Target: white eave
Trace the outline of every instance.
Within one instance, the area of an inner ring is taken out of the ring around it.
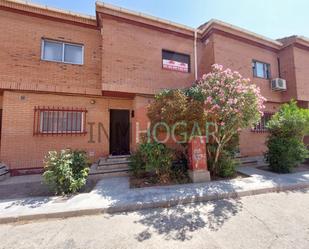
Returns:
[[[226,27],[250,36],[261,40],[266,41],[275,45],[279,46],[283,46],[283,43],[258,34],[250,31],[233,25],[216,19],[211,19],[203,28],[200,32],[201,34],[205,34],[213,25],[217,24],[221,26]]]

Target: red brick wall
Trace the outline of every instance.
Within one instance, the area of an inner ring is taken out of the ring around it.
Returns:
[[[212,36],[210,37],[204,41],[199,41],[198,44],[198,48],[197,52],[198,56],[197,55],[198,61],[198,78],[201,78],[203,74],[205,74],[211,71],[211,66],[215,63],[214,50],[214,37]]]
[[[309,51],[295,47],[294,48],[294,56],[295,68],[296,80],[297,96],[297,100],[305,101],[309,101]]]
[[[263,133],[252,132],[250,127],[249,129],[242,130],[240,134],[240,139],[239,143],[240,147],[240,151],[241,155],[246,156],[261,156],[267,149],[265,142],[268,135],[268,133],[267,132]],[[264,111],[271,112],[275,112],[279,110],[280,104],[276,103],[266,103],[266,110]]]
[[[190,85],[194,80],[194,68],[193,45],[193,39],[185,38],[151,29],[120,21],[112,20],[113,19],[103,18],[102,39],[103,48],[102,51],[102,86],[104,90],[143,93],[153,93],[163,88],[182,87]],[[190,55],[191,59],[191,73],[178,72],[162,69],[162,49],[165,49]]]
[[[295,62],[294,61],[294,55],[293,48],[294,47],[290,46],[285,48],[279,52],[280,64],[281,78],[285,79],[287,82],[287,91],[282,93],[283,99],[281,100],[285,101],[289,101],[292,98],[297,98],[296,79],[295,71],[294,66]]]
[[[48,91],[60,91],[65,92],[96,93],[100,93],[101,87],[101,38],[99,30],[64,23],[10,12],[4,10],[0,10],[0,42],[1,46],[0,53],[0,88],[26,89]],[[84,44],[84,65],[74,65],[43,61],[41,59],[41,41],[42,37],[64,41]]]
[[[221,64],[225,67],[229,67],[233,70],[239,71],[245,78],[250,78],[253,83],[260,87],[262,95],[271,101],[276,102],[281,102],[282,96],[280,92],[275,92],[271,90],[270,84],[269,80],[257,78],[253,77],[252,66],[252,60],[256,60],[271,64],[270,65],[271,69],[271,77],[274,78],[278,77],[278,71],[277,54],[274,52],[248,44],[244,42],[238,41],[221,35],[215,34],[214,37],[214,53],[215,63]]]
[[[102,130],[101,142],[99,142],[98,133],[98,123],[101,122],[105,128],[108,135],[109,133],[109,109],[132,109],[132,100],[127,100],[100,98],[94,98],[78,96],[66,96],[50,94],[29,93],[5,91],[3,99],[3,117],[1,143],[1,160],[8,165],[11,169],[20,168],[24,168],[41,167],[43,159],[46,154],[49,150],[58,150],[69,147],[72,148],[84,149],[89,152],[94,152],[93,160],[109,153],[109,149],[108,140]],[[86,121],[95,123],[93,131],[93,143],[90,142],[90,126],[86,124],[86,130],[88,134],[84,136],[75,135],[53,136],[33,136],[34,106],[40,106],[71,107],[86,108],[88,111]],[[94,99],[96,103],[91,105],[90,101]],[[25,96],[25,100],[21,100],[20,96]]]

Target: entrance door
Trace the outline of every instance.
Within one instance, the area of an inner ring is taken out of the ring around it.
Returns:
[[[130,126],[129,119],[130,111],[128,110],[110,110],[110,154],[113,155],[126,155],[130,154]]]

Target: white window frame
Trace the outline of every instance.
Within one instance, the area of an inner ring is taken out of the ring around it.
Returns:
[[[54,40],[50,39],[42,39],[41,46],[41,60],[53,62],[63,63],[67,64],[80,65],[84,65],[84,45],[80,44],[64,42]],[[44,57],[45,45],[45,41],[50,42],[61,44],[62,44],[62,57],[61,61],[55,60],[45,59]],[[83,48],[82,49],[82,58],[81,63],[68,62],[64,60],[65,46],[66,45],[74,46],[79,47]]]
[[[44,114],[42,113],[46,113],[49,111],[45,110],[41,110],[39,116],[40,114],[40,125],[39,130],[41,134],[59,134],[74,133],[79,134],[84,133],[84,118],[85,114],[84,112],[74,111],[64,111],[60,110],[61,112],[70,113],[76,112],[77,113],[81,113],[81,130],[79,131],[63,131],[65,130],[59,131],[59,129],[57,133],[57,130],[49,131],[43,131]],[[53,112],[52,110],[49,112]]]
[[[264,62],[253,59],[252,64],[253,73],[253,77],[257,78],[264,79],[268,80],[271,79],[271,64],[269,63]],[[262,64],[263,68],[263,75],[264,73],[263,77],[257,75],[257,66],[258,62],[260,64]]]

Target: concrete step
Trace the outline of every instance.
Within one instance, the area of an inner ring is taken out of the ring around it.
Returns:
[[[235,159],[239,162],[240,166],[251,166],[258,167],[267,165],[268,164],[264,161],[264,157],[262,156],[251,157],[247,157],[241,156],[243,157],[236,157]]]
[[[10,177],[10,173],[8,169],[5,164],[1,163],[0,164],[0,181],[4,180]]]
[[[103,175],[107,177],[122,176],[128,176],[129,172],[128,160],[128,156],[110,156],[106,158],[100,158],[97,163],[95,163],[91,166],[90,175]]]
[[[98,162],[99,165],[102,166],[100,165],[116,164],[128,163],[129,161],[129,156],[109,156],[106,158],[100,158]]]
[[[104,170],[104,169],[107,170],[122,169],[127,169],[129,168],[128,163],[119,163],[115,164],[111,164],[101,165],[97,165],[97,169]]]
[[[99,172],[93,172],[88,175],[93,176],[100,175],[100,178],[105,178],[116,177],[129,176],[129,171],[121,171],[107,172],[103,172],[97,171]]]
[[[6,168],[1,168],[0,171],[0,175],[1,175],[7,172],[9,170]]]
[[[104,161],[100,160],[98,163],[98,166],[105,166],[120,165],[126,165],[130,162],[128,161]]]
[[[96,168],[92,168],[90,171],[89,175],[98,175],[98,174],[111,177],[118,176],[128,176],[129,174],[129,169],[128,167],[124,168],[112,168],[102,167],[98,167]]]
[[[115,161],[113,160],[121,161],[125,161],[129,159],[130,155],[123,155],[117,156],[109,155],[106,159],[106,161]]]

